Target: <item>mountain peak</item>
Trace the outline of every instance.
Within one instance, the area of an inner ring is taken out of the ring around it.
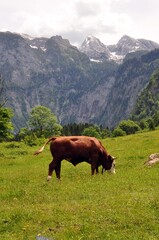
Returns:
[[[154,42],[149,40],[137,39],[131,37],[127,35],[125,35],[118,41],[117,46],[117,54],[125,56],[127,56],[125,55],[131,52],[142,51],[150,51],[158,47],[159,47],[159,44],[158,44]]]
[[[89,56],[90,60],[100,62],[98,61],[103,61],[109,58],[109,50],[108,50],[106,45],[102,43],[99,39],[91,35],[89,35],[84,41],[79,49],[80,51],[85,53],[85,54]]]
[[[130,53],[138,51],[150,51],[156,48],[159,48],[159,44],[149,40],[141,39],[136,39],[131,37],[127,35],[123,35],[119,41],[114,45],[106,45],[102,43],[99,39],[91,35],[89,35],[84,41],[79,49],[80,51],[85,53],[90,59],[91,60],[101,62],[109,60],[112,60],[118,63],[121,63],[122,61],[128,53]]]
[[[99,39],[92,35],[89,35],[89,37],[88,35],[82,44],[80,48],[87,48],[88,46],[93,48],[98,46],[99,47],[105,47],[105,46]]]
[[[96,37],[92,35],[88,35],[86,38],[87,41],[91,42],[92,41],[96,41],[98,39]]]
[[[127,35],[123,35],[120,39],[119,41],[133,40],[135,40],[135,39]]]

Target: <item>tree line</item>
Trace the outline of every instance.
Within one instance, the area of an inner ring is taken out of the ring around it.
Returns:
[[[5,108],[3,104],[0,104],[0,142],[14,140],[19,141],[23,141],[29,145],[34,145],[39,139],[43,138],[47,138],[53,135],[58,136],[63,135],[67,136],[72,135],[81,135],[92,136],[98,138],[114,137],[127,135],[136,133],[136,132],[147,129],[148,130],[154,130],[159,124],[159,114],[151,118],[146,119],[142,119],[140,122],[136,122],[130,119],[126,120],[123,120],[113,129],[104,128],[100,126],[88,123],[70,123],[66,125],[62,126],[57,122],[57,118],[53,112],[49,108],[42,106],[37,106],[32,109],[25,128],[21,128],[17,134],[14,134],[14,127],[11,120],[13,116],[12,110],[8,108]]]

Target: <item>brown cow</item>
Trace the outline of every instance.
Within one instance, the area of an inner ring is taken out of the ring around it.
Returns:
[[[115,173],[115,169],[114,158],[109,155],[103,146],[100,141],[93,137],[81,136],[63,136],[59,137],[51,137],[43,146],[43,147],[38,150],[33,154],[36,155],[42,152],[43,151],[45,146],[50,142],[51,142],[50,146],[50,150],[53,157],[53,159],[49,165],[48,177],[47,180],[50,180],[53,172],[55,170],[57,179],[60,179],[61,161],[64,159],[70,162],[75,166],[79,163],[84,162],[91,164],[91,168],[92,176],[95,172],[98,172],[98,168],[101,164],[102,165],[104,170],[108,170],[113,173]]]

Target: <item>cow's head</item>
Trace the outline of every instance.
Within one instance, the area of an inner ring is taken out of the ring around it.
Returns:
[[[105,162],[105,166],[103,167],[102,172],[103,174],[103,171],[107,171],[111,173],[115,174],[115,160],[116,158],[112,156],[108,155],[107,157],[107,161]]]

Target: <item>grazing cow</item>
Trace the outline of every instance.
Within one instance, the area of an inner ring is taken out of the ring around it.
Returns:
[[[108,170],[113,173],[115,173],[115,168],[114,157],[111,157],[107,152],[103,146],[100,141],[93,137],[81,136],[63,136],[59,137],[52,137],[38,150],[33,154],[36,155],[42,152],[43,151],[45,146],[50,142],[50,150],[53,157],[53,159],[49,165],[48,177],[47,180],[50,180],[53,172],[55,170],[57,178],[60,179],[61,161],[64,159],[68,161],[74,165],[75,167],[78,163],[85,162],[91,164],[91,170],[92,176],[96,171],[98,174],[98,168],[101,164],[104,170]]]

